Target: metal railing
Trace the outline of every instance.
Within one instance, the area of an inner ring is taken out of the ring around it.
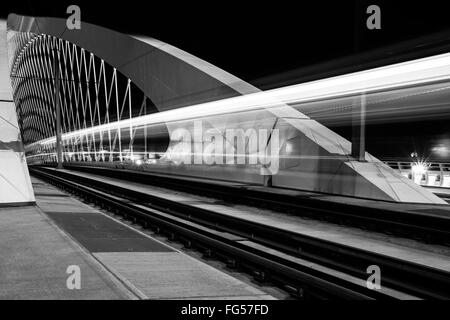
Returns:
[[[384,163],[391,167],[403,176],[409,179],[422,186],[446,188],[450,188],[450,163],[425,162],[420,164],[423,168],[422,172],[415,172],[414,167],[418,165],[418,162],[408,161],[384,161]]]

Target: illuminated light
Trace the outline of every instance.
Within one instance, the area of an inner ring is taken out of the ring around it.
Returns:
[[[131,161],[135,162],[142,159],[141,158],[141,157],[137,155],[126,155],[124,156],[123,157],[123,158]]]
[[[427,163],[423,162],[417,162],[412,164],[412,173],[415,175],[422,175],[426,173],[428,169],[429,165]]]
[[[63,140],[114,130],[192,119],[262,109],[266,109],[278,117],[287,118],[299,118],[308,119],[310,118],[287,104],[303,103],[316,100],[340,97],[364,92],[369,93],[373,91],[383,90],[428,83],[436,81],[450,79],[450,53],[434,56],[348,74],[256,93],[190,106],[123,120],[66,133],[62,135]],[[56,140],[55,136],[31,144],[26,147],[28,149],[38,145],[54,144]]]
[[[141,166],[143,163],[143,161],[139,159],[140,160],[137,160],[135,161],[136,165]]]
[[[423,162],[419,161],[412,164],[411,169],[413,176],[413,180],[416,184],[421,185],[422,179],[423,179],[423,175],[426,174],[427,171],[429,166],[430,165],[425,162]]]
[[[292,143],[288,142],[286,144],[286,153],[288,154],[292,153],[293,149]]]

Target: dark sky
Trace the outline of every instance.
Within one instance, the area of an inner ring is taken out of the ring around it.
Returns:
[[[66,9],[69,4],[78,4],[81,8],[81,16],[82,20],[114,29],[121,32],[145,34],[169,43],[208,61],[245,80],[265,88],[284,83],[296,83],[305,73],[309,75],[315,73],[315,68],[303,71],[305,67],[377,48],[441,31],[450,30],[450,12],[446,10],[445,1],[367,1],[363,0],[319,1],[230,1],[154,1],[150,0],[102,1],[57,1],[15,0],[13,4],[1,4],[1,14],[5,16],[10,12],[30,15],[66,17]],[[369,4],[378,4],[381,9],[382,29],[369,31],[364,25],[368,16],[365,11]],[[318,69],[321,73],[335,68],[340,64],[332,64]],[[356,63],[350,59],[342,64],[351,66]],[[357,34],[359,39],[357,47],[355,43]],[[414,51],[414,46],[405,50]]]

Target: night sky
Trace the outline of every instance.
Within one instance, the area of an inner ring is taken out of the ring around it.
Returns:
[[[341,63],[331,63],[320,68],[304,69],[313,65],[359,53],[370,51],[406,40],[450,29],[450,12],[446,11],[445,1],[349,1],[224,1],[154,1],[150,0],[104,1],[45,1],[17,0],[7,4],[2,0],[0,15],[5,16],[10,12],[28,15],[66,17],[66,7],[71,4],[79,4],[82,20],[114,29],[121,32],[147,35],[171,44],[212,63],[233,74],[264,89],[303,81],[303,77],[325,72],[336,71],[340,67],[355,66],[355,61],[351,58]],[[365,25],[367,17],[366,8],[373,3],[381,7],[382,30],[368,30]],[[382,50],[381,56],[389,54]],[[414,51],[413,47],[404,50]]]

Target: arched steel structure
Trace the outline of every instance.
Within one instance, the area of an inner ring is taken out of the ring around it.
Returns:
[[[63,160],[107,165],[117,163],[143,166],[148,170],[263,184],[269,176],[273,186],[392,201],[443,203],[440,199],[394,172],[367,152],[360,162],[351,156],[351,143],[290,105],[288,99],[278,99],[276,91],[266,94],[247,83],[212,65],[179,49],[151,38],[133,37],[83,22],[81,30],[67,30],[64,19],[24,17],[11,14],[8,19],[9,64],[15,103],[29,163],[55,161],[55,84],[61,82],[57,94],[62,112]],[[363,89],[357,82],[350,82],[345,89],[339,85],[321,85],[319,81],[299,90],[304,101],[313,101],[318,94],[323,98],[345,95],[358,98]],[[218,151],[217,142],[223,138],[222,151]],[[213,156],[204,158],[205,148]],[[374,86],[377,90],[383,86],[381,81]],[[186,134],[194,140],[184,141]],[[257,136],[260,131],[266,134]]]

